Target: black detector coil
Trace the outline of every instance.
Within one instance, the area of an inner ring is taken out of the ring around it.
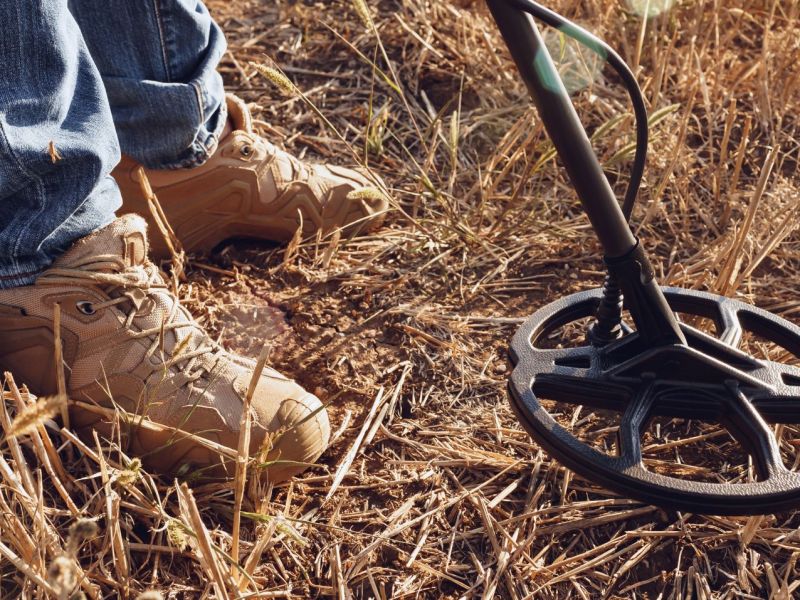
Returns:
[[[800,328],[784,319],[730,298],[692,290],[664,287],[665,297],[673,311],[705,318],[713,322],[714,335],[681,323],[687,344],[651,347],[634,331],[602,347],[586,343],[548,350],[543,343],[555,330],[594,315],[603,296],[600,289],[577,293],[547,305],[528,319],[515,336],[510,347],[514,367],[509,384],[512,406],[527,431],[555,458],[584,477],[626,495],[661,506],[697,513],[724,514],[759,514],[795,508],[800,500],[800,474],[786,468],[770,423],[800,423],[800,367],[752,357],[738,348],[751,333],[782,347],[795,356],[800,355]],[[746,483],[710,483],[667,476],[648,471],[642,459],[642,431],[652,417],[692,419],[718,423],[753,457],[757,481]],[[618,414],[617,457],[608,456],[573,436],[543,407],[542,398],[562,404],[609,410]]]
[[[529,434],[555,458],[582,476],[632,498],[687,512],[722,514],[763,514],[800,507],[800,474],[786,467],[771,424],[800,424],[800,368],[752,355],[743,341],[755,335],[785,350],[792,358],[800,357],[800,328],[782,318],[730,298],[693,290],[660,287],[643,249],[627,224],[643,168],[646,149],[646,110],[635,80],[620,58],[599,39],[531,0],[486,0],[604,251],[604,260],[609,273],[603,288],[574,294],[551,303],[532,315],[515,335],[510,348],[514,367],[509,384],[512,406]],[[622,209],[613,193],[536,26],[533,15],[609,58],[630,91],[637,119],[637,152],[631,183]],[[648,469],[642,455],[642,434],[648,423],[655,417],[694,419],[720,424],[747,452],[753,460],[755,480],[732,483],[712,483],[659,474]],[[573,405],[609,411],[618,414],[616,456],[601,452],[560,425],[548,408]],[[544,343],[557,329],[571,324],[585,328],[577,343],[551,349]],[[713,323],[712,331],[703,331],[677,319],[676,312]],[[622,320],[623,308],[628,309],[630,325]]]

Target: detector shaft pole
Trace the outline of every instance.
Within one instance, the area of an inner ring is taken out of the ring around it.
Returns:
[[[523,79],[527,86],[538,110],[539,114],[602,245],[607,257],[622,257],[636,246],[637,242],[628,225],[612,189],[593,150],[589,139],[532,17],[513,7],[506,0],[486,0]]]
[[[538,110],[539,114],[603,248],[609,272],[617,278],[640,335],[653,344],[685,343],[685,338],[655,279],[652,267],[631,230],[593,149],[565,87],[532,17],[514,6],[507,0],[486,0],[492,14]]]

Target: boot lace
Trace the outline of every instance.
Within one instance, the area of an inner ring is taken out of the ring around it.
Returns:
[[[292,181],[306,181],[310,179],[312,175],[311,171],[308,165],[291,154],[283,151],[273,144],[253,132],[239,130],[247,136],[242,136],[245,140],[240,140],[237,145],[238,150],[243,156],[247,157],[251,155],[254,147],[261,147],[265,149],[268,157],[267,160],[272,161],[278,159],[289,163],[292,170]]]
[[[202,327],[194,321],[189,312],[175,299],[160,326],[141,329],[135,325],[135,320],[157,305],[155,294],[159,292],[171,294],[157,266],[148,261],[138,266],[127,266],[119,256],[104,255],[87,258],[68,267],[54,267],[47,270],[37,279],[37,284],[52,285],[89,285],[99,288],[110,298],[106,301],[81,303],[93,312],[117,306],[124,316],[122,324],[130,339],[151,339],[152,341],[145,354],[146,363],[153,365],[153,371],[165,372],[174,366],[187,377],[187,381],[193,381],[212,371],[224,353],[224,349],[209,337]],[[176,341],[168,358],[165,351],[156,365],[150,360],[162,346],[168,331],[176,332],[182,329],[190,329],[185,338],[178,342],[177,332],[173,334]],[[199,360],[206,355],[207,360]]]

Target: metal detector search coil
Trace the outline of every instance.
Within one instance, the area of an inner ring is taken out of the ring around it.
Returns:
[[[603,288],[573,294],[549,304],[532,315],[514,336],[510,350],[514,369],[508,382],[512,407],[529,434],[555,458],[582,476],[632,498],[683,511],[727,515],[763,514],[800,507],[800,474],[785,467],[777,440],[769,424],[800,424],[800,368],[754,357],[739,348],[747,334],[758,335],[800,358],[800,328],[784,319],[731,298],[693,290],[659,287],[648,258],[628,223],[644,167],[647,144],[646,108],[634,77],[618,56],[599,39],[531,0],[486,0],[603,249],[608,274]],[[621,76],[632,98],[637,122],[637,149],[630,186],[620,207],[534,22],[535,16],[604,55]],[[653,417],[697,419],[719,423],[752,456],[758,481],[742,483],[708,483],[657,474],[647,469],[642,457],[641,432]],[[610,410],[620,414],[616,457],[603,454],[561,427],[541,403],[540,399]],[[540,343],[558,328],[588,318],[595,322],[586,331],[585,342],[567,348],[547,349]],[[712,335],[677,320],[677,312],[707,319],[715,325]],[[633,328],[622,320],[623,307],[629,311]]]

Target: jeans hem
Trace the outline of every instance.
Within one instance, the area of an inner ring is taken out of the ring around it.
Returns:
[[[39,276],[43,273],[46,268],[37,268],[33,270],[23,269],[13,269],[14,272],[5,273],[0,271],[0,289],[9,289],[22,286],[32,285]]]
[[[205,134],[202,139],[196,139],[189,148],[184,151],[174,160],[145,164],[147,168],[159,170],[172,170],[197,167],[205,163],[217,150],[220,140],[220,136],[225,127],[228,118],[227,107],[224,99],[213,118],[217,120],[213,132],[208,132],[205,127],[207,123],[203,118],[208,101],[208,95],[203,86],[193,81],[190,85],[195,88],[197,94],[198,110],[203,124],[199,136]]]

